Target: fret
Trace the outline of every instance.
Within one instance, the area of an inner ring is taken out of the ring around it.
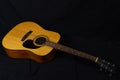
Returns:
[[[50,46],[56,49],[70,54],[75,55],[80,57],[85,58],[92,61],[96,62],[96,60],[98,57],[93,56],[86,53],[72,48],[59,44],[48,41],[46,41],[45,45]]]

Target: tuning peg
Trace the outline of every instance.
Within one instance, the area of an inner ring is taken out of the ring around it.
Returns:
[[[114,74],[110,73],[108,75],[109,77],[113,77],[111,76]]]
[[[110,65],[112,63],[109,62],[106,64]]]
[[[113,64],[112,67],[115,67],[115,64]]]
[[[104,69],[100,68],[99,71],[102,71]]]

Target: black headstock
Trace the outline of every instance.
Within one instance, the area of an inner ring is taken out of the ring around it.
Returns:
[[[98,59],[97,63],[100,67],[101,72],[102,71],[106,71],[105,72],[109,73],[110,76],[112,76],[112,74],[115,74],[119,71],[118,66],[117,68],[115,64],[111,64],[111,63],[105,60],[99,59]]]

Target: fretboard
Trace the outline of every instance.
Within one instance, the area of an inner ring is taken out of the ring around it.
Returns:
[[[81,51],[71,48],[67,46],[62,45],[60,44],[47,41],[45,44],[46,45],[54,48],[61,51],[71,54],[78,56],[82,58],[84,58],[92,61],[97,62],[98,57],[93,56]]]

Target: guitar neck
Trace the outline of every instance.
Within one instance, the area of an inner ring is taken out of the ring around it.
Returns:
[[[47,41],[45,44],[45,45],[50,46],[56,49],[70,54],[78,56],[82,58],[84,58],[92,61],[97,62],[98,58],[98,57],[93,56],[81,51],[71,48],[67,46],[62,45],[60,44]]]

